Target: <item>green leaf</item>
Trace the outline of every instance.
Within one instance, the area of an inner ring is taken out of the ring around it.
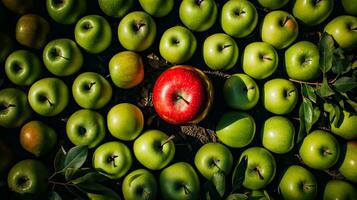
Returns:
[[[201,192],[204,200],[217,200],[221,199],[220,195],[215,186],[212,182],[213,181],[209,181],[205,183],[202,187],[202,188]]]
[[[302,91],[301,91],[303,95],[304,96],[309,99],[313,102],[316,103],[316,96],[314,88],[312,86],[305,84],[303,84],[302,87]]]
[[[234,192],[239,189],[240,189],[243,183],[245,177],[245,173],[247,168],[248,158],[247,156],[244,156],[237,164],[233,172],[232,177],[232,192]]]
[[[234,193],[235,194],[231,194],[225,199],[228,200],[247,200],[249,198],[246,194]]]
[[[336,74],[344,74],[348,72],[353,68],[350,67],[352,67],[350,62],[346,59],[345,58],[341,58],[334,56],[333,63],[332,72]]]
[[[306,135],[305,124],[304,119],[303,121],[304,117],[304,111],[303,104],[301,104],[299,108],[299,128],[298,135],[296,140],[296,144],[300,143]]]
[[[357,80],[351,77],[345,77],[347,76],[337,79],[336,81],[333,85],[336,91],[341,92],[345,92],[350,91],[356,87],[357,87]]]
[[[85,182],[102,182],[108,180],[108,178],[101,174],[97,172],[90,172],[78,178],[71,181],[73,184],[77,184]]]
[[[263,190],[264,196],[266,199],[267,200],[271,200],[270,196],[266,190]]]
[[[309,133],[312,126],[313,118],[313,107],[312,103],[309,99],[305,98],[303,98],[302,106],[303,106],[304,117],[304,121],[306,133]]]
[[[320,117],[321,112],[319,107],[315,106],[314,106],[313,110],[313,114],[312,125],[313,125],[317,122]]]
[[[88,147],[86,146],[76,146],[72,148],[71,148],[65,156],[64,161],[64,170],[68,168],[78,169],[79,168],[83,165],[87,158],[88,154]]]
[[[61,196],[56,192],[55,191],[51,191],[49,195],[49,200],[62,200]]]
[[[223,197],[225,193],[226,186],[225,173],[223,171],[219,171],[215,173],[214,172],[212,179],[213,180],[211,180],[220,196],[221,197]]]
[[[334,92],[330,87],[327,80],[326,76],[324,76],[323,79],[323,81],[321,85],[319,86],[317,86],[317,91],[320,97],[322,97],[322,98],[330,96],[334,94]]]
[[[334,115],[333,124],[335,127],[340,127],[341,123],[342,124],[344,117],[343,111],[341,107],[339,107],[341,106],[337,104],[333,104],[334,111]]]
[[[332,67],[333,60],[334,46],[334,41],[332,37],[332,36],[325,32],[323,34],[318,46],[319,48],[320,58],[319,62],[320,64],[320,68],[323,73],[327,73]]]
[[[54,159],[54,168],[56,172],[62,170],[64,167],[64,159],[66,155],[66,153],[67,153],[63,147],[62,145],[59,150],[57,152]]]

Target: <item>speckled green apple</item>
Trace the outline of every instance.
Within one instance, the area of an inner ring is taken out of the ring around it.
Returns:
[[[86,1],[66,0],[46,0],[46,5],[47,11],[49,15],[52,19],[58,23],[65,24],[73,24],[85,13],[87,5]]]
[[[134,5],[135,0],[98,0],[98,3],[101,10],[107,15],[111,17],[118,18],[120,18],[127,14],[132,8]]]
[[[131,200],[156,200],[157,198],[158,188],[157,183],[154,176],[151,172],[145,169],[138,169],[128,174],[124,179],[122,183],[122,188],[124,199]]]
[[[357,47],[357,17],[354,16],[342,15],[333,19],[325,26],[324,31],[332,35],[332,36],[336,42],[341,48],[349,50]]]
[[[158,17],[163,17],[167,15],[173,10],[174,4],[174,0],[139,0],[139,2],[144,11],[148,13],[153,16]]]

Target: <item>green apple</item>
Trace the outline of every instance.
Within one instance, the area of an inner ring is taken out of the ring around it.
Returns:
[[[221,25],[224,32],[234,37],[238,38],[242,38],[247,36],[251,34],[257,25],[258,21],[258,15],[257,11],[255,7],[252,3],[247,0],[232,0],[226,2],[222,8],[221,21]]]
[[[107,115],[107,126],[112,136],[121,140],[129,141],[133,140],[140,134],[143,129],[144,123],[144,117],[142,111],[135,105],[128,103],[121,103],[116,105],[111,108]]]
[[[0,158],[1,156],[0,165],[0,176],[5,178],[5,176],[4,176],[8,171],[11,166],[14,159],[14,156],[12,151],[8,144],[6,143],[2,140],[0,140]],[[0,180],[3,180],[3,178],[0,178]]]
[[[97,73],[93,72],[84,72],[77,77],[74,81],[72,87],[72,94],[77,104],[84,108],[89,109],[99,109],[103,107],[108,104],[112,97],[112,93],[113,93],[111,84],[104,77]]]
[[[87,15],[89,16],[82,17],[76,24],[74,32],[75,40],[78,44],[80,46],[84,49],[89,53],[94,54],[100,53],[107,49],[110,45],[112,41],[112,31],[110,25],[107,20],[103,17],[98,15]]]
[[[89,147],[89,148],[93,148],[99,145],[104,138],[106,134],[106,129],[104,117],[99,113],[91,110],[83,109],[75,112],[71,115],[67,121],[66,126],[66,132],[69,139],[73,144],[78,145],[85,145]]]
[[[245,173],[243,184],[244,187],[255,190],[263,188],[267,185],[274,179],[276,171],[276,162],[274,156],[270,152],[265,149],[261,147],[252,147],[245,150],[241,155],[239,160],[241,160],[245,157],[247,157],[247,167]]]
[[[232,154],[228,148],[222,144],[220,143],[208,143],[204,145],[196,152],[196,154],[194,160],[195,165],[198,170],[206,179],[211,180],[214,174],[219,172],[223,172],[226,176],[227,175],[229,174],[232,168],[233,162],[233,158]]]
[[[254,137],[256,130],[256,126],[254,118],[247,113],[241,112],[231,111],[223,114],[219,120],[216,127],[216,134],[220,141],[226,145],[230,147],[237,148],[241,148],[246,146],[250,144]]]
[[[65,109],[69,102],[69,92],[68,88],[65,83],[61,80],[57,78],[45,78],[40,80],[39,80],[32,85],[29,90],[28,95],[28,100],[31,107],[34,111],[40,115],[45,116],[55,116],[61,112]]]
[[[129,174],[125,177],[122,183],[122,188],[124,199],[129,200],[153,200],[157,199],[158,186],[154,176],[147,170],[145,169],[137,169]]]
[[[163,199],[178,200],[190,200],[199,199],[200,185],[199,178],[194,169],[191,165],[185,162],[178,162],[168,167],[161,171],[159,178],[160,186]]]
[[[357,0],[341,0],[342,4],[343,7],[346,13],[352,15],[357,16]]]
[[[57,135],[54,129],[43,122],[39,121],[31,121],[27,123],[21,128],[20,135],[20,143],[23,148],[27,151],[33,154],[38,157],[43,156],[47,154],[53,150],[57,142]]]
[[[289,1],[290,0],[257,0],[261,6],[262,6],[269,9],[274,10],[281,8],[286,5]]]
[[[334,0],[296,0],[294,3],[292,12],[294,16],[305,24],[309,26],[315,26],[321,23],[329,17],[329,16],[332,12],[334,5]]]
[[[2,3],[6,8],[15,13],[18,14],[22,15],[30,12],[33,11],[33,10],[35,6],[35,1],[33,0],[2,0]]]
[[[109,70],[111,78],[113,82],[117,87],[125,89],[129,89],[134,87],[138,85],[143,81],[144,77],[144,66],[143,61],[140,55],[134,52],[130,51],[124,51],[119,53],[118,53],[111,58],[109,64]]]
[[[338,199],[345,200],[350,200],[357,199],[357,188],[348,182],[341,180],[331,180],[326,184],[323,195],[323,200],[334,200]]]
[[[130,11],[134,4],[134,0],[98,0],[98,3],[101,10],[107,15],[111,17],[118,18],[120,18],[127,14]]]
[[[16,27],[16,34],[15,32],[17,42],[24,46],[31,48],[38,49],[42,49],[46,42],[47,36],[49,34],[50,30],[50,26],[48,22],[42,17],[38,15],[34,14],[28,14],[21,16],[17,22]]]
[[[173,10],[174,4],[174,0],[139,0],[139,2],[144,11],[148,13],[153,16],[158,17],[163,17],[167,15]]]
[[[48,188],[49,171],[45,165],[40,162],[36,160],[30,159],[26,159],[28,160],[23,160],[14,165],[9,172],[7,182],[10,190],[16,193],[23,199],[40,199],[45,196]]]
[[[268,43],[264,42],[254,42],[247,45],[244,50],[243,57],[242,66],[244,73],[245,73],[255,79],[264,79],[270,76],[274,73],[278,66],[279,61],[279,57],[274,47]]]
[[[46,5],[47,11],[50,17],[55,21],[61,24],[73,24],[85,13],[86,9],[86,1],[66,0],[46,0]]]
[[[331,132],[347,140],[351,140],[357,138],[357,132],[355,128],[354,127],[357,123],[357,115],[353,115],[350,113],[344,110],[343,113],[344,117],[342,122],[340,126],[338,127],[336,127],[334,123],[331,123]]]
[[[175,146],[172,138],[167,135],[163,132],[158,130],[150,130],[145,132],[139,137],[134,141],[133,148],[135,156],[140,163],[147,168],[153,170],[158,170],[163,168],[172,161],[175,154]]]
[[[93,166],[96,170],[100,172],[104,175],[111,179],[118,179],[124,176],[128,172],[132,165],[132,155],[129,148],[123,143],[116,141],[111,141],[113,142],[108,142],[101,145],[94,151],[92,160]]]
[[[234,67],[237,62],[239,53],[239,49],[234,39],[229,36],[229,35],[222,33],[216,33],[206,38],[203,45],[203,57],[205,62],[208,67],[214,70],[228,70]]]
[[[223,92],[225,103],[230,107],[236,109],[243,110],[247,110],[251,109],[258,103],[259,97],[259,89],[256,83],[252,78],[245,74],[241,73],[237,74],[234,74],[227,79],[224,84],[223,88]]]
[[[316,79],[320,74],[320,56],[318,47],[314,44],[308,41],[301,41],[296,43],[290,47],[285,51],[285,69],[289,77],[293,79],[304,81],[308,81]]]
[[[39,79],[40,78],[42,73],[42,69],[41,62],[37,55],[27,50],[17,50],[10,54],[7,58],[5,64],[5,72],[10,81],[17,85],[24,86],[29,86]]]
[[[159,48],[160,53],[163,58],[169,62],[175,64],[181,64],[189,60],[194,54],[196,50],[197,44],[196,38],[191,31],[184,27],[180,26],[175,26],[166,30],[163,34],[160,41]]]
[[[339,171],[346,179],[355,183],[357,183],[357,141],[355,141],[351,140],[350,142],[349,140],[345,146],[345,150],[343,155],[341,155],[342,161],[342,162],[339,167]]]
[[[22,90],[14,88],[8,88],[0,90],[0,126],[7,128],[12,128],[21,126],[21,125],[29,119],[32,113],[32,111],[29,105],[27,100],[27,96]]]
[[[280,181],[279,186],[279,190],[282,197],[287,200],[313,200],[316,198],[317,194],[317,182],[313,174],[309,171],[303,167],[296,165],[291,165],[286,171]]]
[[[333,135],[327,132],[320,130],[315,130],[305,137],[299,150],[299,154],[304,163],[308,166],[314,169],[325,170],[332,167],[337,162],[340,155],[340,150],[338,142]]]
[[[90,200],[119,200],[121,199],[119,195],[114,191],[111,189],[100,184],[96,184],[92,186],[96,188],[95,189],[99,191],[100,192],[94,193],[86,193],[86,194],[89,199]]]
[[[262,145],[267,149],[274,153],[280,154],[284,154],[289,152],[294,148],[295,129],[293,124],[288,118],[280,116],[273,116],[268,119],[263,123],[262,130]]]
[[[290,81],[285,79],[278,78],[267,81],[264,85],[263,92],[263,102],[265,109],[272,113],[280,115],[287,114],[291,112],[295,107],[297,103],[298,99],[298,92],[294,84]]]
[[[136,11],[128,14],[120,21],[118,28],[118,36],[120,44],[127,50],[136,51],[143,51],[149,48],[154,42],[156,35],[157,30],[155,21],[153,19],[150,15],[144,12],[140,11]]]
[[[337,17],[332,20],[325,26],[324,31],[331,35],[340,47],[344,49],[349,49],[347,50],[353,49],[357,47],[357,17],[353,16],[343,15]]]
[[[0,63],[3,63],[7,57],[10,53],[13,47],[13,42],[11,38],[7,35],[1,32],[0,33],[0,41],[2,41],[2,45],[0,47]],[[0,11],[1,13],[1,9]]]
[[[249,191],[245,193],[248,197],[249,200],[251,199],[254,200],[269,200],[266,196],[266,194],[260,190],[252,190],[250,191]]]
[[[217,16],[218,9],[216,4],[214,0],[183,0],[180,5],[179,10],[179,16],[183,24],[191,30],[193,31],[200,32],[206,31],[213,26],[216,20]]]
[[[262,24],[261,31],[261,35],[262,41],[266,42],[272,45],[278,49],[283,49],[291,45],[296,39],[298,35],[299,30],[298,28],[298,24],[295,19],[292,15],[284,11],[272,11],[265,16]]]

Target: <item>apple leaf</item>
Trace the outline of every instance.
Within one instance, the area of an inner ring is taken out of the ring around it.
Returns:
[[[336,74],[344,74],[348,72],[352,69],[352,65],[348,59],[344,56],[343,51],[341,48],[337,48],[334,50],[333,63],[332,72]]]
[[[77,184],[85,182],[102,182],[108,180],[108,178],[101,174],[97,172],[92,172],[94,171],[90,172],[78,178],[71,181],[73,184]]]
[[[202,187],[202,188],[201,192],[204,200],[214,200],[221,199],[220,195],[212,181],[209,181],[205,183]]]
[[[301,142],[306,135],[305,125],[305,121],[303,120],[304,118],[304,113],[303,104],[301,104],[299,108],[299,129],[296,141],[296,144]]]
[[[336,81],[333,85],[336,91],[341,92],[345,92],[350,91],[356,87],[357,87],[357,80],[355,78],[349,77],[344,76],[336,80]]]
[[[212,179],[213,180],[211,180],[220,196],[220,198],[221,196],[222,198],[225,193],[226,186],[225,182],[226,184],[225,173],[223,171],[219,171],[215,173],[214,172]]]
[[[305,84],[303,84],[302,87],[301,91],[304,97],[308,98],[309,99],[314,103],[316,103],[316,96],[314,88],[312,86]]]
[[[62,200],[61,196],[56,192],[55,191],[51,191],[49,194],[49,200]]]
[[[271,200],[270,196],[267,191],[268,190],[263,190],[264,196],[266,199],[267,200]]]
[[[344,117],[344,115],[341,107],[339,107],[341,106],[337,104],[333,104],[334,111],[334,115],[333,124],[335,127],[340,127],[341,123],[342,124]]]
[[[320,117],[321,112],[319,108],[320,107],[314,106],[313,109],[313,114],[312,125],[316,123]]]
[[[313,107],[312,103],[309,99],[305,98],[303,98],[302,106],[303,106],[304,117],[304,121],[306,133],[309,133],[311,128],[312,128],[313,122]]]
[[[246,194],[236,193],[232,194],[231,194],[225,199],[228,200],[248,200],[249,198]]]
[[[323,78],[323,81],[321,85],[317,86],[317,93],[320,97],[324,98],[330,96],[334,94],[334,92],[330,87],[328,83],[327,78],[325,75]]]
[[[332,67],[333,60],[334,46],[334,41],[332,37],[332,36],[325,32],[322,36],[318,46],[319,48],[320,58],[319,62],[320,64],[320,68],[323,73],[327,73]]]
[[[232,177],[232,193],[241,188],[242,185],[245,177],[245,173],[247,168],[248,158],[247,156],[244,156],[237,164],[233,172]]]
[[[64,166],[63,170],[70,168],[78,169],[79,168],[83,165],[87,158],[88,154],[88,147],[86,146],[76,146],[72,148],[71,148],[65,156],[64,161]]]
[[[63,169],[64,167],[64,159],[67,153],[63,147],[62,145],[59,150],[57,152],[54,159],[54,165],[53,163],[55,171],[57,172]]]

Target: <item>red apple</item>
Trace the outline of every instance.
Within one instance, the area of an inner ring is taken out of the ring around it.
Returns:
[[[168,69],[159,76],[154,86],[153,93],[153,101],[154,107],[159,116],[167,122],[174,125],[192,124],[196,124],[203,120],[209,111],[213,101],[213,87],[211,82],[207,76],[200,70],[194,67],[185,65],[178,65]]]

